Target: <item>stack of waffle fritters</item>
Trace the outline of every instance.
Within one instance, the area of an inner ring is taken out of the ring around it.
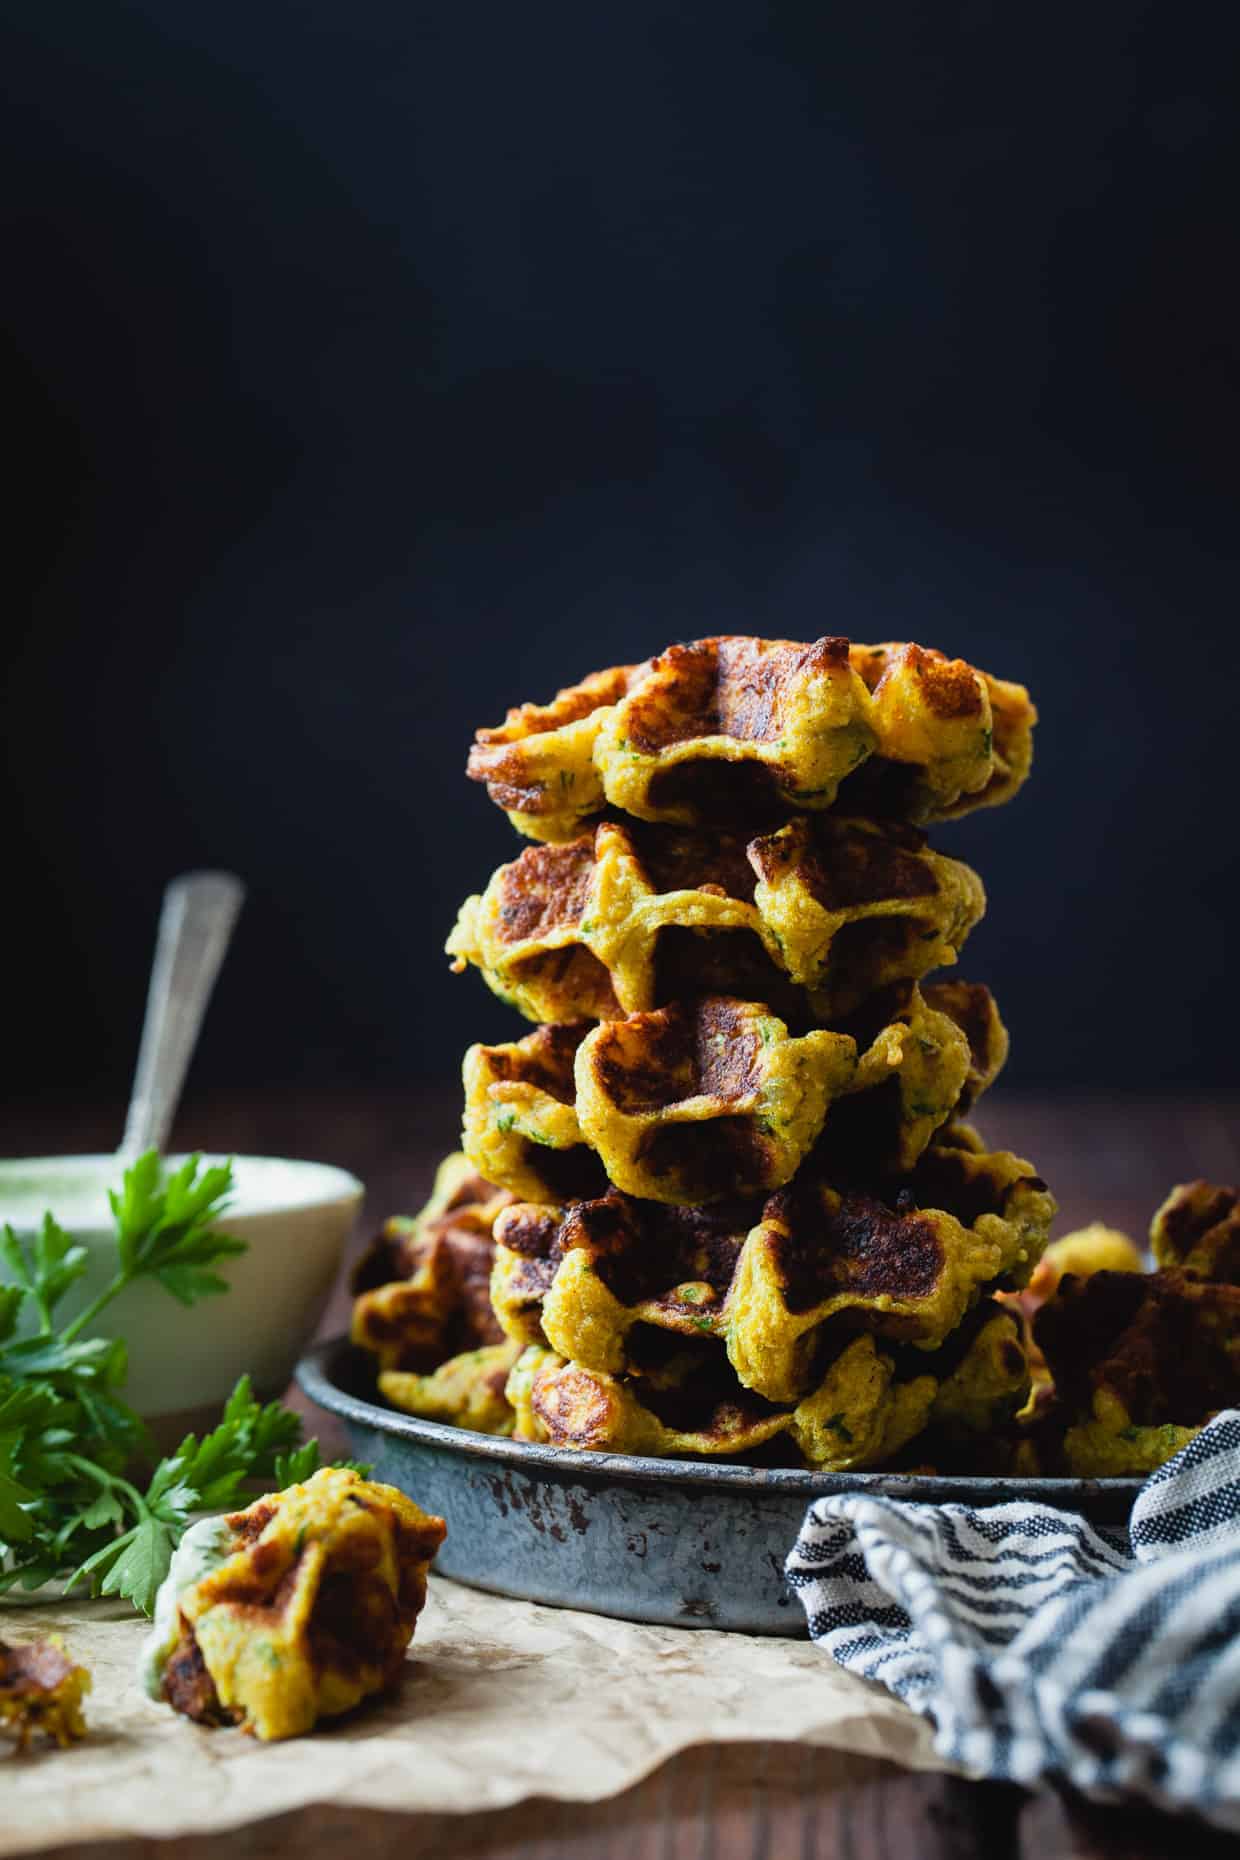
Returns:
[[[447,949],[537,1026],[524,1039],[471,1048],[465,1059],[464,1155],[445,1164],[429,1207],[413,1222],[391,1222],[359,1278],[354,1337],[378,1355],[385,1397],[416,1414],[561,1445],[631,1454],[737,1456],[834,1469],[919,1462],[1000,1424],[1024,1403],[1030,1383],[1019,1317],[992,1296],[1025,1286],[1043,1251],[1056,1205],[1030,1163],[988,1150],[964,1118],[1003,1066],[1008,1039],[988,991],[978,983],[924,980],[956,957],[986,903],[977,873],[927,845],[925,826],[1009,799],[1029,772],[1034,711],[1025,691],[916,645],[858,646],[836,637],[806,645],[739,637],[709,639],[597,675],[478,734],[468,768],[532,843],[464,905]]]

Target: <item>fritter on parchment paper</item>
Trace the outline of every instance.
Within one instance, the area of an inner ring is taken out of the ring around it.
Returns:
[[[59,1635],[47,1639],[11,1642],[0,1641],[0,1728],[15,1736],[20,1750],[26,1751],[35,1735],[41,1735],[63,1748],[86,1735],[82,1701],[92,1686],[89,1672],[71,1660]]]
[[[200,1522],[183,1537],[157,1601],[154,1624],[144,1652],[141,1677],[149,1694],[203,1725],[237,1724],[264,1741],[306,1733],[320,1718],[337,1716],[396,1682],[426,1596],[428,1568],[446,1534],[446,1525],[393,1487],[364,1480],[356,1472],[332,1467],[283,1492],[263,1496],[245,1511]]]

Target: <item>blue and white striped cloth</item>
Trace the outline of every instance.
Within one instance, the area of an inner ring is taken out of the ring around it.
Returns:
[[[982,1510],[856,1496],[824,1497],[811,1506],[786,1567],[804,1607],[812,1636],[842,1667],[881,1683],[935,1723],[938,1753],[978,1775],[1025,1784],[1055,1778],[1103,1801],[1136,1796],[1240,1830],[1240,1412],[1228,1410],[1144,1484],[1125,1532],[1100,1532],[1075,1515],[1025,1501]]]

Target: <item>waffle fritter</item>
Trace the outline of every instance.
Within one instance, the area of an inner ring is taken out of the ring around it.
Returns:
[[[1023,688],[990,678],[964,663],[909,643],[866,647],[828,636],[810,644],[726,636],[675,646],[642,665],[613,668],[559,693],[551,705],[514,708],[500,727],[479,731],[467,767],[523,834],[544,841],[568,841],[607,806],[642,819],[691,825],[727,823],[738,816],[770,822],[789,811],[820,811],[835,803],[843,782],[848,811],[925,821],[1008,800],[1028,774],[1035,712]]]
[[[503,1341],[489,1302],[489,1282],[494,1251],[492,1231],[497,1214],[515,1200],[512,1194],[485,1181],[459,1152],[440,1164],[431,1198],[416,1218],[389,1218],[354,1271],[350,1285],[354,1295],[351,1341],[375,1355],[382,1371],[425,1372],[455,1353]]]
[[[722,1343],[742,1386],[777,1402],[796,1402],[812,1385],[816,1353],[825,1326],[842,1324],[925,1347],[942,1346],[985,1286],[1022,1283],[1037,1262],[1056,1208],[1053,1199],[1029,1165],[1006,1152],[992,1154],[931,1146],[910,1176],[868,1192],[842,1191],[805,1174],[768,1199],[683,1207],[661,1205],[619,1193],[561,1208],[517,1204],[497,1220],[492,1302],[499,1322],[513,1341],[548,1345],[563,1358],[600,1373],[641,1377],[658,1373],[675,1341]]]
[[[1199,1180],[1175,1188],[1156,1212],[1150,1230],[1151,1247],[1158,1266],[1178,1269],[1190,1277],[1240,1285],[1240,1190]]]
[[[809,989],[816,1012],[823,1016],[850,1011],[887,983],[918,980],[932,969],[952,964],[969,933],[985,912],[985,893],[979,876],[968,866],[932,851],[915,827],[821,814],[802,816],[750,843],[747,858],[757,878],[753,900],[792,979]]]
[[[850,1088],[856,1071],[856,1048],[849,1036],[818,1029],[797,1038],[763,1006],[722,996],[711,996],[600,1025],[583,1040],[576,1057],[577,1112],[583,1137],[597,1153],[611,1183],[627,1193],[665,1202],[700,1203],[777,1187],[790,1179],[822,1130],[831,1101]]]
[[[1049,1371],[1042,1353],[1032,1336],[1032,1323],[1037,1312],[1055,1293],[1061,1280],[1069,1274],[1081,1279],[1100,1271],[1141,1273],[1144,1269],[1143,1259],[1130,1237],[1097,1221],[1050,1242],[1024,1290],[1000,1296],[1025,1319],[1030,1366],[1038,1396],[1049,1384]]]
[[[1068,1275],[1034,1319],[1034,1336],[1053,1377],[1055,1397],[1029,1429],[1021,1468],[1091,1477],[1144,1475],[1178,1452],[1218,1410],[1234,1404],[1240,1381],[1240,1286],[1201,1281],[1174,1269],[1147,1274],[1100,1271],[1082,1280]]]
[[[392,1406],[419,1417],[494,1435],[511,1434],[514,1415],[505,1395],[508,1377],[525,1345],[506,1340],[449,1357],[430,1373],[420,1374],[397,1370],[384,1371],[378,1378],[379,1391]]]
[[[527,1200],[552,1203],[591,1198],[611,1185],[658,1202],[701,1203],[771,1190],[786,1183],[812,1149],[822,1165],[849,1179],[910,1169],[935,1131],[983,1090],[1001,1063],[1007,1044],[986,990],[949,984],[940,995],[907,982],[884,990],[846,1030],[795,1034],[763,1005],[713,995],[599,1025],[543,1026],[516,1043],[471,1048],[465,1059],[464,1150],[481,1174]],[[954,1013],[989,1026],[985,1071]]]
[[[622,666],[589,675],[577,685],[561,689],[548,705],[528,703],[509,709],[504,724],[477,730],[467,765],[469,778],[486,782],[488,794],[506,813],[517,830],[536,840],[561,842],[572,838],[606,806],[601,778],[594,760],[594,750],[601,723],[649,668],[649,661],[639,666]]]
[[[896,983],[873,995],[860,1013],[838,1023],[855,1041],[859,1056],[849,1089],[835,1104],[813,1152],[814,1168],[838,1181],[870,1182],[911,1169],[936,1131],[972,1107],[999,1072],[1007,1055],[1007,1038],[987,988],[972,984],[928,985]]]
[[[163,1699],[178,1711],[204,1724],[237,1723],[264,1741],[308,1732],[319,1718],[336,1716],[395,1683],[426,1597],[428,1567],[447,1531],[442,1519],[426,1514],[397,1488],[368,1481],[346,1469],[323,1469],[303,1484],[259,1499],[247,1510],[195,1526],[180,1546],[213,1566],[182,1588],[176,1562],[156,1607],[153,1669]]]
[[[814,1391],[794,1405],[778,1405],[743,1388],[725,1371],[667,1388],[649,1379],[628,1379],[573,1363],[537,1345],[526,1348],[507,1385],[518,1437],[581,1450],[688,1457],[750,1456],[782,1436],[804,1464],[823,1470],[841,1471],[875,1465],[891,1457],[928,1426],[987,1427],[1003,1422],[1024,1399],[1028,1378],[1015,1319],[988,1306],[961,1330],[957,1347],[936,1355],[896,1350],[867,1333],[848,1339],[822,1370]]]
[[[563,844],[532,847],[495,873],[485,893],[466,900],[447,946],[459,968],[473,962],[494,992],[533,1021],[558,1023],[621,1017],[703,994],[723,993],[764,1002],[785,1017],[821,1020],[857,1007],[877,988],[951,963],[986,906],[981,881],[968,866],[930,851],[917,829],[823,816],[801,817],[776,832],[751,839],[740,833],[649,826],[639,821],[601,824],[593,833]]]
[[[574,1061],[590,1025],[581,1022],[566,1026],[546,1025],[517,1041],[493,1046],[473,1045],[466,1053],[463,1068],[464,1097],[463,1150],[481,1174],[522,1198],[535,1201],[569,1200],[604,1192],[607,1177],[602,1162],[585,1141],[577,1115]]]
[[[71,1660],[59,1635],[44,1639],[9,1642],[0,1639],[0,1729],[15,1737],[19,1750],[26,1751],[37,1734],[64,1749],[87,1734],[82,1701],[93,1685],[88,1671]]]
[[[987,1155],[935,1147],[927,1150],[914,1171],[885,1194],[860,1189],[841,1193],[824,1184],[797,1185],[748,1238],[733,1288],[727,1340],[730,1357],[742,1381],[778,1399],[791,1399],[806,1383],[819,1329],[835,1316],[927,1347],[945,1342],[984,1286],[1019,1286],[1037,1262],[1056,1210],[1054,1199],[1029,1164],[1005,1151]]]

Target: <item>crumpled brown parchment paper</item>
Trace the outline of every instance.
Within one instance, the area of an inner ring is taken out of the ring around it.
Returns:
[[[235,1731],[206,1731],[145,1699],[133,1671],[145,1627],[126,1606],[109,1602],[0,1609],[0,1634],[15,1640],[58,1631],[95,1680],[87,1705],[90,1737],[66,1752],[42,1747],[20,1758],[0,1739],[0,1857],[90,1839],[211,1833],[318,1803],[407,1811],[466,1812],[505,1807],[533,1795],[594,1802],[625,1790],[682,1748],[705,1742],[795,1740],[883,1758],[914,1768],[941,1769],[927,1724],[877,1687],[844,1672],[810,1643],[636,1624],[504,1599],[434,1578],[399,1692],[308,1738],[265,1746]]]

